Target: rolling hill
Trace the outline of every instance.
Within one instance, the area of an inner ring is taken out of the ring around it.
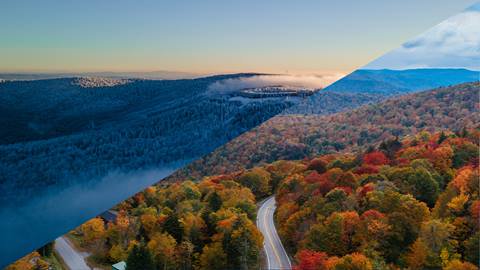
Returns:
[[[185,162],[205,154],[238,135],[279,113],[296,102],[294,98],[253,99],[246,102],[236,100],[229,94],[208,92],[208,86],[216,81],[233,77],[251,76],[255,74],[240,74],[209,77],[190,80],[153,81],[147,80],[117,80],[73,78],[30,81],[13,81],[0,84],[0,123],[3,127],[0,132],[0,177],[2,200],[12,202],[12,196],[16,200],[39,193],[41,188],[52,186],[70,185],[78,179],[92,179],[114,170],[138,170],[143,168],[158,167],[177,162]]]
[[[240,136],[201,159],[192,163],[172,176],[171,179],[190,177],[199,178],[205,175],[228,173],[244,168],[250,168],[259,164],[268,163],[278,160],[296,160],[332,152],[343,151],[352,151],[361,149],[366,145],[375,144],[396,136],[402,136],[425,130],[432,132],[437,130],[446,129],[461,131],[464,127],[473,128],[478,126],[479,112],[479,100],[480,82],[473,82],[416,93],[389,99],[381,103],[366,105],[354,110],[330,115],[283,115],[274,117],[256,128]]]

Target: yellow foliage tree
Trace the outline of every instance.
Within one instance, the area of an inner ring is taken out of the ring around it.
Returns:
[[[429,253],[427,246],[422,240],[418,239],[413,243],[413,244],[410,249],[410,252],[406,255],[406,260],[410,268],[414,270],[417,269],[422,269],[426,262],[428,255],[428,251]]]
[[[227,264],[227,256],[223,249],[223,248],[220,242],[214,242],[204,247],[201,254],[199,259],[200,265],[200,270],[218,270],[225,269]]]
[[[99,241],[100,240],[105,237],[106,233],[106,232],[103,220],[99,218],[94,218],[81,225],[81,230],[84,236],[84,241],[88,244],[92,244]]]
[[[465,204],[467,203],[469,199],[469,195],[465,194],[460,194],[452,199],[447,205],[448,208],[454,213],[461,213],[464,209]]]
[[[442,269],[447,270],[460,270],[458,269],[467,270],[478,270],[478,267],[470,263],[466,262],[461,262],[460,260],[456,259],[451,261]]]
[[[176,240],[172,236],[167,233],[156,233],[147,244],[147,247],[156,260],[157,264],[162,266],[162,269],[168,269],[171,265],[175,263],[175,256]]]
[[[360,253],[351,253],[353,254],[346,255],[336,261],[333,267],[334,270],[372,270],[373,268],[371,261],[364,255]]]

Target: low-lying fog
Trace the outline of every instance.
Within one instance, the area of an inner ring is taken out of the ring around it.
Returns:
[[[37,248],[53,240],[57,237],[66,233],[84,222],[108,209],[139,191],[164,178],[183,165],[183,163],[163,168],[153,169],[123,173],[118,171],[110,173],[97,181],[89,181],[89,184],[80,184],[56,191],[52,190],[46,194],[32,199],[25,205],[6,208],[0,207],[0,251],[0,269]],[[83,181],[71,181],[80,183]]]

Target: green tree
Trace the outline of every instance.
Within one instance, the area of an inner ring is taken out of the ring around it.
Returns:
[[[49,242],[51,243],[48,243],[38,249],[37,250],[37,251],[41,256],[46,257],[50,257],[52,255],[54,244],[54,242]]]
[[[437,144],[440,144],[448,138],[443,131],[442,131],[437,142]]]
[[[208,203],[210,207],[211,210],[215,212],[216,211],[217,211],[221,208],[222,204],[222,201],[220,196],[219,196],[216,191],[212,192],[208,198]]]
[[[474,264],[478,264],[480,261],[480,232],[476,232],[473,236],[468,239],[465,244],[465,259],[470,262]]]
[[[169,215],[163,226],[165,231],[169,234],[174,237],[177,242],[181,242],[183,237],[183,231],[182,224],[180,223],[176,214],[172,213],[173,214]]]
[[[433,207],[439,194],[439,186],[432,176],[430,172],[429,172],[424,168],[419,168],[414,171],[414,173],[409,175],[406,181],[411,184],[411,191],[415,198],[428,204],[428,206]]]
[[[155,267],[154,262],[150,253],[147,248],[143,245],[135,245],[130,252],[127,258],[127,270],[155,270]]]
[[[454,168],[459,168],[465,165],[476,157],[477,157],[479,152],[479,148],[478,146],[474,144],[469,142],[466,142],[460,145],[459,145],[454,148],[454,154],[452,160],[452,164]]]
[[[256,268],[258,265],[259,256],[263,238],[261,234],[250,219],[244,213],[240,214],[237,214],[233,223],[227,222],[217,229],[223,233],[223,237],[222,241],[223,249],[227,256],[227,260],[228,268],[233,269],[249,269]]]

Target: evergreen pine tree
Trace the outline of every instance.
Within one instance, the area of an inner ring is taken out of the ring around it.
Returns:
[[[132,249],[128,256],[126,264],[127,264],[127,270],[155,270],[155,267],[154,262],[150,253],[147,248],[143,245],[135,245]]]

